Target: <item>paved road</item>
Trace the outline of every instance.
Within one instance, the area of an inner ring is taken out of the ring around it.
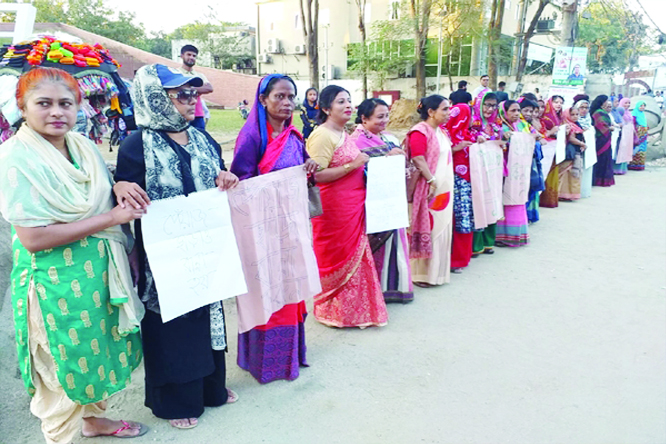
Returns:
[[[136,372],[133,387],[112,399],[110,415],[144,421],[154,430],[135,443],[249,443],[403,444],[422,443],[481,444],[666,444],[666,167],[617,178],[618,185],[610,189],[594,189],[593,198],[542,211],[542,220],[531,227],[532,244],[519,250],[498,249],[496,255],[477,258],[462,275],[454,275],[452,284],[434,289],[418,290],[413,304],[390,307],[390,324],[383,329],[337,330],[326,328],[309,319],[307,325],[310,367],[295,382],[276,382],[262,387],[235,365],[235,336],[230,341],[228,384],[242,396],[238,404],[207,410],[196,430],[176,431],[153,417],[142,404],[142,373]],[[29,415],[27,398],[14,374],[10,324],[6,305],[0,317],[0,407],[0,443],[40,443],[39,422]],[[231,332],[235,329],[235,306],[227,304]]]

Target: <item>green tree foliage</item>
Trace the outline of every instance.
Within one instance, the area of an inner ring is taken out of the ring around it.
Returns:
[[[248,47],[246,37],[242,33],[234,32],[226,32],[233,28],[245,25],[241,23],[226,22],[218,21],[212,18],[211,22],[204,22],[196,21],[178,28],[170,35],[170,39],[185,39],[195,42],[200,51],[211,54],[214,67],[222,69],[231,69],[233,65],[238,65],[242,66],[246,65],[248,61],[254,58],[253,49]]]
[[[619,0],[597,0],[589,5],[585,12],[590,12],[591,18],[579,20],[579,31],[576,42],[576,46],[587,46],[589,50],[588,57],[588,69],[595,73],[619,73],[636,66],[639,55],[652,53],[651,45],[656,43],[655,37],[643,21],[642,16],[626,8],[623,2]]]
[[[423,57],[425,62],[425,72],[427,77],[437,77],[439,35],[441,26],[441,41],[442,57],[441,74],[449,77],[470,74],[471,56],[471,44],[474,38],[482,37],[485,33],[481,14],[486,5],[486,0],[436,0],[432,2],[429,31],[424,53],[419,53],[414,46],[414,35],[413,18],[410,14],[408,1],[402,0],[397,18],[390,20],[381,20],[373,22],[370,31],[365,58],[359,43],[348,45],[348,73],[358,77],[367,71],[374,88],[383,89],[386,81],[392,78],[413,76],[416,58]]]

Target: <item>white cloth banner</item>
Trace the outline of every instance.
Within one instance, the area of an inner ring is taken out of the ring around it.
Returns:
[[[556,158],[555,162],[559,165],[562,162],[566,160],[566,154],[567,136],[566,129],[565,125],[561,125],[559,129],[557,134],[556,149]]]
[[[142,219],[142,229],[146,251],[158,293],[162,320],[166,322],[203,306],[247,292],[238,249],[232,225],[227,193],[214,188],[184,196],[151,202],[146,214]]]
[[[583,154],[584,160],[584,169],[591,168],[597,162],[596,143],[596,130],[593,125],[584,132],[584,136],[586,148]]]
[[[318,266],[312,244],[312,235],[309,219],[307,179],[303,166],[296,166],[245,180],[228,192],[233,224],[240,253],[242,267],[248,292],[237,299],[239,318],[239,332],[243,333],[257,326],[267,324],[272,314],[287,305],[300,302],[321,292]],[[242,281],[239,273],[235,278]]]
[[[546,139],[542,139],[542,151],[543,157],[541,161],[543,174],[545,178],[551,170],[556,153],[557,141],[555,140],[550,141],[546,141]]]
[[[524,205],[528,200],[528,195],[530,183],[531,168],[535,145],[535,138],[530,134],[518,132],[514,132],[511,137],[509,144],[509,151],[507,163],[508,175],[505,179],[504,183],[503,200],[504,205]]]
[[[472,200],[474,216],[475,229],[482,229],[496,222],[504,217],[503,208],[503,174],[504,170],[503,151],[499,141],[488,141],[480,144],[474,144],[469,148],[470,158],[470,171],[472,190]]]
[[[634,133],[635,131],[633,123],[625,123],[622,128],[622,133],[620,138],[620,142],[617,155],[616,163],[620,164],[622,163],[631,162],[633,157],[633,153]]]
[[[366,233],[377,233],[402,228],[409,226],[409,219],[406,187],[405,164],[405,156],[398,155],[394,156],[374,157],[368,162],[367,175],[367,188],[365,205],[366,215]]]

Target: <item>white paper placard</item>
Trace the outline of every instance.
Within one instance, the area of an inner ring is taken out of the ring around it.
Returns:
[[[556,155],[556,164],[560,164],[562,162],[566,160],[566,147],[567,141],[566,126],[562,124],[559,129],[557,134]]]
[[[405,156],[400,155],[393,156],[375,157],[370,159],[367,170],[367,190],[365,206],[366,214],[366,232],[370,234],[408,227],[409,223],[408,208],[406,193]]]
[[[618,141],[620,133],[620,128],[613,126],[611,127],[615,129],[611,132],[611,147],[612,159],[615,160],[617,155]]]
[[[596,131],[593,126],[584,131],[584,136],[586,147],[584,153],[584,168],[587,169],[592,167],[597,162],[596,145]]]
[[[205,305],[242,294],[247,292],[242,266],[232,224],[227,193],[212,189],[170,199],[152,201],[146,214],[142,219],[142,229],[146,251],[157,289],[162,321],[166,322]]]

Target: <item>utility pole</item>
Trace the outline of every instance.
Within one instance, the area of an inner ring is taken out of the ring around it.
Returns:
[[[516,76],[521,58],[521,50],[523,45],[522,43],[525,38],[525,26],[527,10],[527,0],[520,0],[519,7],[519,18],[517,27],[516,36],[513,55],[512,66],[512,71]]]
[[[578,0],[564,0],[562,4],[562,26],[560,42],[563,47],[572,47],[574,46],[577,29],[577,12]]]

